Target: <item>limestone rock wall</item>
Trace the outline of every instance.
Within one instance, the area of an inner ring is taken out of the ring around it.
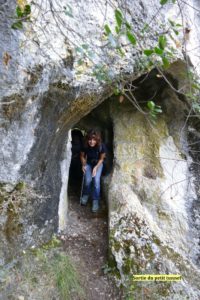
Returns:
[[[140,51],[129,46],[126,47],[126,54],[124,58],[113,53],[113,48],[108,46],[104,34],[104,23],[108,23],[114,30],[115,25],[114,16],[114,8],[118,6],[117,1],[111,1],[106,4],[102,1],[82,1],[78,3],[70,0],[67,5],[63,0],[47,2],[35,1],[5,1],[1,3],[2,18],[0,33],[1,44],[0,49],[1,56],[0,65],[0,83],[1,87],[0,94],[1,104],[2,109],[0,113],[1,127],[0,135],[2,140],[1,155],[2,166],[0,174],[0,180],[4,182],[8,181],[16,182],[24,177],[21,167],[28,169],[29,154],[42,143],[37,141],[45,139],[45,145],[52,144],[51,138],[60,125],[69,127],[109,96],[111,84],[121,74],[128,76],[137,76],[141,71],[138,62]],[[135,2],[127,1],[127,18],[139,30],[144,26],[144,22],[150,21],[159,7],[159,3],[152,1]],[[28,2],[31,6],[31,22],[23,22],[23,30],[14,30],[10,28],[15,20],[8,16],[16,16],[15,8],[18,3],[23,7]],[[111,81],[108,88],[106,82],[99,82],[94,75],[94,67],[103,64],[109,67],[109,74]],[[86,59],[83,65],[79,66],[80,53],[75,49],[85,44],[93,55],[92,62]],[[166,6],[158,16],[159,20],[155,22],[154,30],[160,32],[165,23],[164,10],[170,11],[171,6]],[[31,169],[25,173],[35,181],[37,177]],[[155,43],[153,35],[149,35],[149,40],[145,39],[148,46]],[[52,117],[53,113],[53,118],[59,120],[59,124],[48,124]],[[50,154],[52,147],[45,151],[42,144],[43,154],[47,150]],[[36,173],[40,172],[38,167]],[[59,162],[55,169],[58,169]],[[48,165],[48,156],[46,160]],[[48,115],[44,114],[48,111]]]
[[[169,286],[165,284],[155,287],[155,283],[142,285],[149,289],[151,297],[146,299],[177,299],[178,294],[181,300],[182,293],[190,299],[199,299],[199,287],[197,278],[199,273],[197,255],[199,251],[199,234],[194,225],[199,219],[197,215],[195,221],[192,217],[192,207],[197,198],[194,184],[195,176],[191,171],[191,159],[188,145],[184,131],[183,104],[174,93],[165,90],[162,95],[163,101],[169,108],[175,99],[176,103],[173,108],[179,116],[174,132],[169,131],[170,118],[174,115],[168,115],[167,110],[154,124],[144,115],[134,110],[130,103],[118,103],[114,101],[111,109],[114,125],[114,166],[108,193],[109,201],[110,234],[111,258],[116,266],[121,280],[125,285],[129,285],[134,274],[180,274],[183,278],[183,283]],[[140,296],[141,283],[134,283],[136,289],[133,295],[137,298]]]

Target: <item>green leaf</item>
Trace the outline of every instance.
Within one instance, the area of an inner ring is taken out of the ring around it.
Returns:
[[[167,3],[169,1],[167,0],[160,0],[160,4],[163,5]]]
[[[159,44],[159,46],[163,51],[167,43],[167,40],[165,36],[161,35],[160,37],[159,35],[159,42],[158,40]]]
[[[122,58],[123,56],[124,58],[125,54],[121,47],[117,47],[117,50]]]
[[[149,101],[147,102],[147,106],[150,110],[154,110],[155,106],[155,103],[153,101]]]
[[[157,47],[155,47],[154,50],[155,53],[161,56],[163,54],[163,50]]]
[[[18,7],[17,5],[16,9],[16,13],[18,18],[21,18],[23,15],[23,13],[19,5]]]
[[[176,35],[179,35],[179,31],[175,30],[174,28],[173,30]]]
[[[168,20],[172,27],[176,26],[175,25],[175,22],[169,19],[170,20]]]
[[[117,34],[119,34],[120,30],[118,26],[115,26],[115,30]]]
[[[30,14],[31,12],[31,6],[29,5],[25,5],[24,12],[23,14],[26,16]]]
[[[122,24],[123,18],[123,16],[120,10],[116,9],[115,12],[115,18],[118,26],[120,29]]]
[[[200,90],[200,85],[198,84],[193,83],[192,86],[192,88],[199,90]]]
[[[115,89],[114,87],[113,93],[114,91],[114,95],[116,95],[116,96],[120,94],[120,90],[116,87]]]
[[[128,30],[131,30],[131,25],[127,22],[126,21],[125,25]]]
[[[154,112],[158,113],[162,113],[162,110],[160,106],[156,106],[154,110]]]
[[[154,66],[153,60],[152,62],[150,59],[147,66],[150,67]]]
[[[149,56],[154,53],[154,50],[150,49],[145,49],[144,52],[145,55],[148,56]]]
[[[174,54],[170,51],[165,51],[165,53],[166,53],[168,57],[174,58]]]
[[[126,34],[129,41],[134,45],[136,44],[136,39],[134,35],[129,31],[127,31]]]
[[[23,27],[23,25],[21,21],[19,21],[14,23],[13,23],[11,27],[11,28],[15,30],[22,29]]]
[[[106,24],[104,27],[106,34],[107,35],[111,34],[112,33],[110,27]]]
[[[170,65],[170,64],[167,58],[166,57],[162,57],[163,66],[164,68],[168,68]]]

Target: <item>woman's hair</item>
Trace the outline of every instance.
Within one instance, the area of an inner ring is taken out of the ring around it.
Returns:
[[[85,138],[85,144],[86,148],[88,145],[88,141],[91,139],[95,139],[97,143],[96,146],[100,147],[98,146],[100,146],[102,141],[100,132],[94,129],[92,129],[88,131]]]

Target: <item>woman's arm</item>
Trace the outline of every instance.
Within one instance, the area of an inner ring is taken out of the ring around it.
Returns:
[[[84,152],[80,152],[80,158],[82,166],[82,170],[85,174],[86,163],[87,161],[85,157],[85,153]]]
[[[106,153],[100,153],[100,156],[98,162],[94,168],[93,167],[92,176],[93,177],[97,176],[96,175],[97,170],[98,168],[103,162],[106,156]]]
[[[100,153],[100,157],[98,162],[96,166],[94,166],[98,168],[99,166],[100,164],[101,166],[101,162],[102,164],[104,160],[106,155],[105,153]]]

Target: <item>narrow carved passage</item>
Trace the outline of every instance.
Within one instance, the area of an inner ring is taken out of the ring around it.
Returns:
[[[108,110],[108,103],[105,102],[77,123],[71,130],[72,155],[69,173],[68,190],[68,225],[65,234],[63,235],[65,251],[72,257],[78,266],[80,275],[84,278],[83,284],[87,299],[121,299],[122,296],[120,290],[118,290],[108,274],[108,225],[108,199],[106,189],[106,183],[109,179],[109,175],[112,169],[113,149],[113,134],[111,121]],[[85,132],[91,128],[96,128],[101,132],[103,144],[105,143],[107,150],[107,157],[105,163],[105,167],[101,181],[101,192],[100,209],[97,214],[92,212],[92,200],[90,197],[87,206],[80,206],[80,200],[82,189],[82,175],[81,164],[79,158],[80,149],[84,139]]]

